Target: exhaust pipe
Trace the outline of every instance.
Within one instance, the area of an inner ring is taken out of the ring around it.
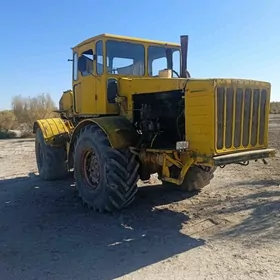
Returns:
[[[187,69],[187,64],[188,46],[188,35],[182,35],[180,36],[181,52],[181,59],[182,57],[181,66],[180,76],[183,78],[187,78],[188,74]]]

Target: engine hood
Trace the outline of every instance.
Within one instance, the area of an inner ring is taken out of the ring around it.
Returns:
[[[120,78],[118,81],[119,91],[121,95],[138,94],[148,93],[165,92],[175,90],[184,90],[186,86],[187,80],[188,79],[182,78],[178,78],[174,79],[168,78],[150,78],[146,77],[148,78]]]

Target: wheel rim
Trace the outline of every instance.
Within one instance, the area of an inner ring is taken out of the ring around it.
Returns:
[[[100,168],[97,155],[95,154],[93,150],[85,150],[83,154],[81,163],[82,165],[82,169],[83,177],[85,178],[86,186],[91,189],[96,189],[98,186],[100,178]]]

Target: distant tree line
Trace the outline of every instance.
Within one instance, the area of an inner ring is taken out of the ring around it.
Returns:
[[[8,110],[0,111],[0,138],[11,138],[15,136],[15,132],[12,130],[19,130],[22,132],[21,135],[23,137],[28,137],[32,136],[32,131],[34,120],[46,118],[55,117],[57,114],[52,111],[57,110],[54,102],[49,94],[42,93],[35,97],[22,97],[20,94],[12,98],[11,104],[12,109]]]

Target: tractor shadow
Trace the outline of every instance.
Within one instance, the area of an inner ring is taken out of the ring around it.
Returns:
[[[279,189],[280,181],[269,179],[267,180],[261,180],[245,181],[235,184],[236,186],[249,187],[255,187],[255,193],[249,193],[243,196],[241,201],[239,197],[234,197],[230,199],[230,204],[227,203],[228,207],[225,208],[220,212],[224,215],[234,217],[242,217],[242,213],[244,218],[243,218],[235,223],[229,228],[219,232],[215,236],[216,239],[232,239],[236,238],[243,239],[243,246],[248,246],[249,248],[261,246],[259,247],[265,246],[265,244],[271,244],[279,241],[280,237],[280,191]],[[214,216],[218,214],[214,209],[210,211],[210,215]],[[226,204],[227,197],[225,200],[220,203]],[[206,204],[201,207],[207,207]]]
[[[73,184],[73,179],[70,175],[66,180],[53,182],[43,182],[33,173],[28,177],[9,179],[0,181],[0,241],[2,245],[0,253],[0,268],[3,279],[87,279],[114,279],[175,256],[204,244],[204,240],[196,239],[180,233],[181,225],[188,220],[188,216],[183,213],[174,212],[166,208],[156,209],[155,207],[186,198],[181,192],[174,191],[161,186],[141,187],[134,203],[128,208],[114,214],[98,214],[82,205],[73,188],[69,186]]]

